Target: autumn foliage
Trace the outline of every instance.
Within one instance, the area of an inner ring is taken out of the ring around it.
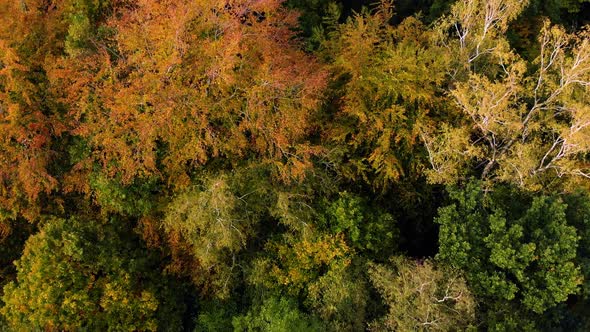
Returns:
[[[590,158],[590,3],[586,0],[437,0],[431,1],[255,0],[0,0],[0,331],[120,331],[309,331],[590,330]]]
[[[323,70],[293,44],[296,16],[282,8],[277,1],[234,1],[226,3],[215,1],[140,1],[132,5],[122,3],[99,28],[106,35],[93,37],[94,50],[78,50],[71,56],[55,64],[50,76],[56,90],[63,91],[62,100],[70,106],[71,133],[82,138],[93,152],[74,165],[72,175],[93,172],[91,165],[98,164],[105,175],[129,184],[132,179],[154,176],[159,177],[173,187],[185,187],[190,179],[189,174],[213,158],[224,157],[229,167],[253,157],[276,167],[277,176],[287,180],[302,176],[311,156],[319,150],[306,140],[312,129],[310,118],[317,106],[326,75]]]

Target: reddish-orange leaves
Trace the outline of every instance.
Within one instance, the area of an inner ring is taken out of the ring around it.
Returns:
[[[61,12],[51,3],[39,1],[16,2],[12,1],[0,1],[0,17],[11,17],[0,26],[0,210],[3,216],[14,216],[17,212],[31,219],[37,216],[39,208],[37,201],[41,193],[48,193],[57,187],[57,181],[47,170],[52,158],[51,145],[54,137],[59,136],[65,129],[64,124],[55,118],[51,98],[46,91],[47,83],[43,66],[51,57],[59,43],[58,36],[63,30],[57,18]]]
[[[56,74],[55,78],[69,86],[67,97],[72,105],[73,132],[89,140],[94,150],[92,158],[101,164],[107,174],[129,181],[138,176],[163,175],[173,182],[180,181],[193,168],[215,157],[222,157],[232,162],[245,158],[258,158],[283,167],[309,165],[308,157],[315,150],[305,141],[310,129],[309,118],[315,107],[325,83],[325,74],[311,58],[299,50],[292,31],[297,17],[274,0],[254,1],[170,1],[142,0],[132,7],[119,8],[105,26],[115,32],[113,49],[104,44],[94,53],[87,53],[65,60],[60,70],[79,69],[70,75]],[[277,173],[287,178],[303,174],[298,168],[293,172],[282,170]],[[88,77],[88,72],[94,73],[95,77]]]

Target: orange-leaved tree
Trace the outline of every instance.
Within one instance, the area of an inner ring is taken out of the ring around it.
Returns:
[[[6,18],[0,26],[0,219],[13,218],[20,215],[32,220],[36,218],[40,211],[40,200],[43,196],[52,192],[59,183],[49,170],[54,154],[52,147],[55,138],[60,136],[66,128],[60,118],[60,107],[53,99],[49,89],[45,66],[60,50],[60,38],[67,28],[60,19],[64,12],[63,7],[47,1],[5,1],[0,1],[0,17]]]
[[[69,103],[74,135],[82,138],[90,151],[74,165],[69,184],[73,188],[85,182],[83,178],[98,168],[103,175],[126,184],[138,178],[159,177],[174,189],[189,185],[191,173],[215,157],[230,167],[252,158],[271,166],[284,181],[302,176],[317,148],[307,142],[307,138],[313,128],[310,117],[317,104],[325,79],[320,66],[300,50],[294,37],[293,27],[297,22],[297,15],[281,6],[279,0],[229,1],[140,0],[129,3],[119,3],[106,23],[88,36],[87,49],[74,52],[54,65],[51,75],[56,88],[64,92],[64,99]]]

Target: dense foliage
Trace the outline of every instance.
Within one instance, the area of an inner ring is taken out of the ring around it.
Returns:
[[[590,331],[590,0],[384,0],[379,2],[342,0],[0,0],[0,321],[2,331],[506,331]]]

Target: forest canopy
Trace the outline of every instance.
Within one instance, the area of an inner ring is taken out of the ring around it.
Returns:
[[[0,331],[589,331],[590,319],[590,0],[357,0],[0,0],[0,265]]]

